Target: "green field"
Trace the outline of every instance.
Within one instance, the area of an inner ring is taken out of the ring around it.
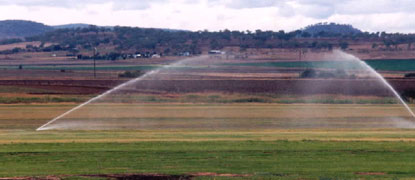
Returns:
[[[265,62],[243,63],[226,63],[221,65],[229,66],[242,66],[265,67],[290,68],[322,68],[335,69],[339,68],[346,69],[359,69],[361,66],[354,62],[348,61],[288,61],[286,62]],[[366,63],[372,67],[377,70],[384,71],[415,71],[415,59],[387,59],[383,60],[365,60]],[[93,70],[93,67],[90,65],[69,65],[32,65],[28,65],[24,65],[22,69],[37,70],[59,70],[63,69],[68,70]],[[115,65],[99,65],[95,68],[102,71],[109,70],[125,71],[130,70],[150,70],[155,69],[161,67],[161,65],[129,65],[123,66]],[[0,69],[18,69],[19,66],[2,65]],[[190,67],[189,66],[185,67],[175,67],[175,69],[182,68],[205,68],[202,66],[194,66]],[[215,64],[220,66],[221,64]]]
[[[235,66],[233,65],[246,66],[268,67],[289,68],[316,68],[339,69],[337,68],[346,69],[359,69],[360,67],[356,62],[348,61],[291,61],[287,62],[266,62],[250,63],[228,64],[225,65],[230,65]],[[386,71],[415,71],[415,59],[393,59],[389,60],[366,60],[365,62],[372,67],[377,70]]]
[[[108,113],[122,112],[126,116],[134,117],[139,114],[153,120],[169,117],[168,123],[179,123],[199,118],[204,113],[215,113],[223,118],[227,118],[237,123],[246,123],[244,117],[255,121],[285,118],[302,121],[301,116],[310,116],[319,109],[325,109],[327,113],[316,113],[309,120],[314,123],[329,122],[327,118],[342,119],[341,123],[347,122],[349,118],[340,117],[360,116],[362,120],[349,122],[367,126],[363,128],[333,128],[322,126],[315,128],[260,128],[256,127],[204,129],[183,128],[172,128],[131,130],[119,129],[100,131],[96,130],[42,131],[38,132],[34,129],[56,116],[75,106],[75,104],[48,104],[4,105],[0,106],[0,167],[0,177],[45,176],[53,175],[65,179],[79,179],[82,175],[147,173],[194,176],[195,179],[230,179],[229,175],[242,177],[231,177],[235,179],[408,179],[415,176],[415,131],[411,129],[384,128],[366,127],[377,124],[375,120],[387,116],[409,118],[399,105],[393,104],[377,105],[301,104],[181,104],[158,103],[141,105],[121,104],[98,104],[101,113],[96,116],[104,116]],[[82,177],[89,179],[97,179],[93,177]],[[138,114],[134,109],[141,109]],[[77,116],[83,116],[81,111]],[[174,114],[168,112],[181,112]],[[198,176],[206,174],[211,176]]]
[[[0,176],[31,176],[101,174],[125,173],[191,174],[201,172],[214,172],[220,174],[233,174],[246,175],[254,179],[338,179],[362,178],[381,179],[404,178],[415,176],[415,144],[408,142],[347,142],[325,141],[291,141],[220,141],[188,142],[144,142],[122,143],[52,143],[40,144],[36,143],[24,144],[9,144],[1,145],[0,155],[1,159]]]

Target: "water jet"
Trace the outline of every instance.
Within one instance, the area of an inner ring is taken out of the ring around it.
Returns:
[[[110,129],[114,128],[139,129],[143,128],[152,129],[190,128],[194,129],[259,128],[306,128],[329,127],[343,127],[343,123],[348,123],[348,127],[359,128],[359,116],[373,123],[373,127],[402,127],[390,124],[403,124],[404,120],[413,123],[401,117],[399,121],[392,120],[398,115],[392,114],[386,114],[372,115],[351,105],[343,109],[336,109],[337,105],[325,106],[319,106],[317,102],[305,100],[300,103],[314,103],[310,105],[301,105],[279,104],[264,106],[257,104],[275,102],[255,97],[248,97],[255,93],[261,93],[261,90],[273,90],[284,84],[271,84],[275,81],[242,80],[242,84],[231,81],[197,80],[173,80],[169,77],[175,74],[183,75],[190,72],[179,68],[201,70],[194,67],[203,68],[216,72],[223,73],[228,68],[220,65],[221,59],[213,59],[220,64],[213,64],[211,59],[206,56],[197,57],[184,59],[148,72],[142,76],[128,81],[113,88],[83,103],[55,118],[38,128],[37,131],[56,129]],[[355,63],[373,77],[354,80],[341,80],[345,82],[360,83],[360,86],[365,86],[367,81],[374,81],[383,88],[404,106],[413,119],[415,115],[407,104],[383,77],[363,61],[356,57],[339,50],[335,50],[325,57],[329,60],[349,61]],[[317,82],[321,84],[292,84],[291,88],[296,86],[308,94],[315,89],[324,89],[317,92],[325,92],[324,88],[331,88],[339,85],[336,80],[324,79],[298,80],[298,82]],[[230,96],[234,91],[247,92],[241,96],[248,96],[237,99],[226,105],[221,105],[224,101],[220,101],[221,94],[209,95],[211,89],[222,90]],[[162,91],[168,96],[182,96],[186,101],[179,101],[172,104],[166,103],[161,103],[157,106],[152,106],[154,102],[169,102],[169,98],[158,101],[156,96]],[[135,100],[142,98],[141,94],[150,90],[157,90],[153,94],[146,96],[147,101],[143,103]],[[207,94],[206,102],[196,103],[201,96],[196,93]],[[387,124],[383,126],[376,125],[377,120]],[[229,71],[239,73],[235,68],[231,67]],[[352,110],[353,107],[356,114],[345,113]],[[174,94],[173,91],[184,92],[181,94]],[[246,103],[241,105],[234,105],[230,103]],[[194,116],[188,116],[186,112],[191,112]],[[284,83],[285,80],[278,80],[277,83]],[[343,113],[347,115],[346,117],[339,115]],[[113,104],[117,105],[118,109],[114,108]],[[278,93],[287,93],[283,90]],[[231,92],[226,90],[231,87]],[[270,84],[260,84],[265,82]],[[165,85],[170,82],[170,86]],[[332,106],[334,110],[330,110]]]

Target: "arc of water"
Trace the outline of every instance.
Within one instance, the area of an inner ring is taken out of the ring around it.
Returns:
[[[152,74],[154,74],[158,72],[160,70],[154,70],[156,71],[151,71],[143,76],[130,80],[125,83],[119,85],[114,88],[107,91],[85,102],[66,112],[56,117],[50,121],[40,127],[35,130],[39,131],[42,130],[46,130],[45,126],[46,127],[61,118],[86,105],[103,97],[111,93],[128,85],[136,82]]]
[[[360,63],[366,67],[373,73],[386,85],[388,89],[392,91],[392,92],[396,97],[400,101],[410,114],[411,116],[415,118],[415,114],[414,113],[408,105],[397,92],[386,80],[386,79],[373,69],[373,68],[363,61],[360,61]]]
[[[151,75],[159,73],[160,70],[165,69],[171,67],[173,67],[185,62],[186,59],[179,61],[170,65],[164,66],[155,70],[149,72],[140,77],[133,79],[115,87],[115,88],[109,90],[81,104],[70,110],[55,118],[38,128],[37,127],[37,131],[45,130],[49,129],[46,127],[55,122],[61,118],[81,108],[86,105],[99,99],[117,90],[134,83],[143,79]],[[363,61],[358,58],[357,57],[339,50],[336,50],[335,52],[347,57],[358,62],[364,67],[366,68],[378,78],[395,96],[404,106],[410,114],[411,116],[415,118],[415,114],[400,96],[396,91],[386,80],[386,79],[377,72],[370,66]],[[190,60],[194,58],[191,58],[187,60]]]
[[[150,71],[143,75],[134,79],[130,80],[115,87],[81,104],[58,116],[36,129],[36,131],[48,130],[47,126],[48,126],[53,123],[65,116],[85,106],[86,105],[91,103],[111,93],[136,82],[142,80],[147,77],[160,72],[161,70],[177,66],[184,63],[195,59],[201,58],[204,56],[199,56],[197,57],[184,59],[172,64],[163,66],[157,69]]]
[[[364,61],[351,54],[349,54],[339,50],[337,50],[334,52],[347,56],[352,59],[355,60],[361,64],[359,65],[361,65],[366,68],[380,80],[394,95],[407,110],[412,117],[415,118],[415,114],[408,105],[397,92],[389,83],[385,78],[370,66]]]

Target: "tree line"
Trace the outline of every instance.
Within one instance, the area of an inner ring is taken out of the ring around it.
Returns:
[[[242,51],[249,48],[302,48],[325,49],[331,49],[336,47],[344,49],[348,48],[349,42],[356,41],[369,41],[374,42],[372,48],[382,45],[389,49],[394,49],[400,44],[408,44],[409,49],[414,41],[415,43],[415,35],[411,34],[376,32],[371,33],[367,32],[341,32],[326,31],[314,32],[306,29],[289,32],[281,31],[264,31],[260,30],[252,31],[231,31],[226,29],[221,31],[211,32],[206,30],[202,31],[174,31],[162,29],[146,28],[124,27],[117,26],[112,28],[89,26],[88,28],[66,29],[59,29],[40,35],[26,38],[26,41],[32,41],[51,42],[59,45],[51,47],[43,47],[40,51],[56,50],[63,49],[75,53],[82,49],[89,49],[103,45],[108,45],[113,46],[118,53],[151,52],[168,55],[178,55],[184,52],[188,52],[191,54],[200,54],[203,49],[221,49],[228,46],[239,47]],[[322,24],[318,24],[315,26],[322,26]]]

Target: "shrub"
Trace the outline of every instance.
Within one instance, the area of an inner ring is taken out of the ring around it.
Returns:
[[[404,77],[407,78],[415,78],[415,73],[407,73],[407,75],[406,73]]]
[[[265,99],[259,98],[245,98],[241,99],[237,99],[233,100],[233,102],[238,103],[253,103],[251,102],[263,103],[272,102],[270,101]]]
[[[346,71],[342,70],[343,69],[338,69],[335,71],[319,71],[312,69],[308,69],[299,74],[301,79],[302,78],[353,78],[347,74]]]
[[[121,78],[135,78],[140,76],[144,74],[145,73],[139,70],[134,70],[136,71],[125,71],[124,73],[120,73],[118,76]]]
[[[306,70],[300,74],[300,78],[315,78],[317,76],[317,72],[313,69],[308,69]]]

